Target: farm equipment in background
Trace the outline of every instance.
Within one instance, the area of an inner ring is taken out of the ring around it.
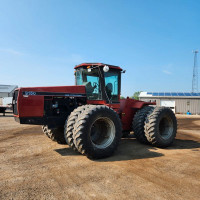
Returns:
[[[5,116],[5,114],[7,107],[5,106],[0,106],[0,113],[3,113],[3,116]]]
[[[156,107],[154,103],[140,101],[128,98],[126,99],[120,99],[121,87],[121,75],[124,71],[120,67],[101,63],[83,63],[75,67],[75,72],[76,86],[42,87],[25,87],[16,89],[13,96],[13,109],[15,120],[22,124],[31,124],[42,125],[43,132],[51,139],[60,143],[66,143],[76,151],[92,159],[96,159],[111,156],[116,149],[118,145],[123,133],[133,131],[136,138],[139,142],[159,147],[166,147],[171,145],[176,135],[177,127],[177,121],[175,116],[170,108],[162,107]]]

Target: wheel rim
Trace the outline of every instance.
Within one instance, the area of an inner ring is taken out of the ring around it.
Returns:
[[[164,116],[160,121],[159,126],[159,132],[160,136],[164,139],[168,139],[172,136],[173,132],[173,123],[172,119],[168,116]]]
[[[113,141],[115,137],[115,127],[113,121],[108,118],[105,117],[101,117],[96,120],[95,121],[92,125],[90,133],[90,137],[92,144],[96,147],[100,149],[104,149],[108,147]]]

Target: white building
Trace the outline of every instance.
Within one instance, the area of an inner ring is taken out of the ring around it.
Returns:
[[[139,99],[143,101],[147,101],[156,102],[157,105],[160,106],[164,106],[169,107],[176,113],[187,113],[188,111],[193,114],[200,114],[200,93],[179,92],[178,92],[141,92],[139,96]]]

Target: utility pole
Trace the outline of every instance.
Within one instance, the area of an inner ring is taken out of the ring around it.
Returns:
[[[193,51],[194,55],[194,61],[193,72],[192,87],[192,93],[198,92],[198,73],[197,58],[198,50],[195,50]]]

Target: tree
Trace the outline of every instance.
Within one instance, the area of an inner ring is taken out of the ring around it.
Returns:
[[[125,99],[125,97],[121,96],[120,95],[120,99]]]
[[[130,98],[136,99],[134,100],[139,100],[139,96],[142,91],[138,91],[136,92],[135,92],[133,96]]]

